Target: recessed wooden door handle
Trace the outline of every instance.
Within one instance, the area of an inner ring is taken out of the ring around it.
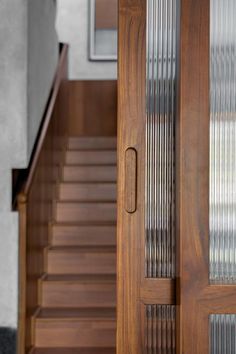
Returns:
[[[133,148],[128,148],[125,153],[125,208],[128,213],[133,213],[136,211],[137,205],[137,155],[137,151]]]

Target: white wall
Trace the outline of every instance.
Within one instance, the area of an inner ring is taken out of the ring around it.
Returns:
[[[54,24],[56,13],[56,5],[54,0],[0,0],[0,7],[0,126],[0,259],[0,327],[17,328],[18,272],[18,215],[11,211],[11,190],[12,186],[11,173],[12,168],[27,168],[33,145],[51,86],[57,64],[58,52],[57,37]]]
[[[88,45],[89,31],[89,0],[58,0],[57,29],[60,41],[65,42],[70,44],[69,61],[69,75],[71,80],[88,79],[100,80],[107,79],[117,79],[117,62],[92,62],[88,60]]]

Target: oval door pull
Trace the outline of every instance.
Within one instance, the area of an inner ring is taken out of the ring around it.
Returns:
[[[137,197],[137,151],[133,148],[128,148],[125,152],[125,208],[128,213],[133,213],[136,211]]]

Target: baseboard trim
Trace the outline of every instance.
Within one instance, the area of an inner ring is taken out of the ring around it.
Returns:
[[[9,327],[0,327],[0,354],[16,354],[17,340],[17,330]]]

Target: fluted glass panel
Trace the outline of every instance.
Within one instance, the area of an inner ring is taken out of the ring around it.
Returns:
[[[146,308],[146,354],[175,354],[176,350],[175,341],[176,341],[175,326],[175,321],[176,317],[175,312],[175,306],[167,305],[147,305]]]
[[[210,107],[211,111],[210,120],[210,278],[211,282],[222,283],[236,283],[236,28],[235,24],[236,6],[236,0],[211,0],[210,29]]]
[[[218,314],[210,316],[210,354],[236,354],[236,315],[221,315]]]
[[[177,0],[147,0],[147,57],[146,80],[146,198],[146,213],[145,217],[146,237],[146,252],[145,256],[146,264],[146,276],[151,278],[164,277],[173,278],[175,274],[175,245],[174,194],[174,133],[176,90],[176,6]]]

